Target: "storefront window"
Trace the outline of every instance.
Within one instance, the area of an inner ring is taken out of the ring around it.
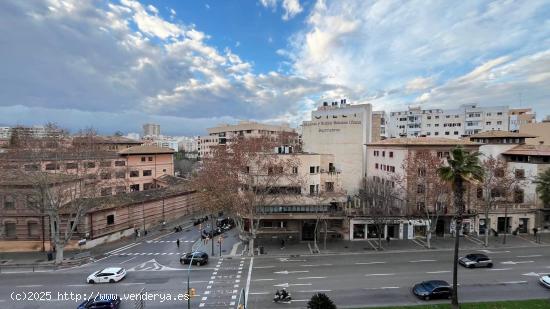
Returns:
[[[377,227],[375,224],[369,224],[367,229],[368,231],[367,238],[379,238],[379,235]]]
[[[364,239],[365,237],[365,224],[354,224],[353,227],[353,239]]]

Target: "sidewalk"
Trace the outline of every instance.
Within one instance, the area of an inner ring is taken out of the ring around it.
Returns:
[[[105,253],[129,244],[150,240],[161,236],[170,234],[174,232],[174,227],[180,225],[185,228],[193,227],[192,219],[193,221],[194,216],[188,216],[167,224],[163,230],[161,225],[157,226],[148,231],[147,236],[142,236],[136,239],[134,236],[122,238],[116,241],[99,245],[89,249],[66,251],[64,253],[64,260],[68,262],[72,260],[79,254],[89,252],[90,254],[90,258],[97,259],[102,258],[105,254]],[[15,266],[30,267],[34,266],[39,267],[51,267],[54,263],[54,261],[48,261],[47,256],[47,252],[0,252],[0,267],[13,267]]]
[[[322,240],[317,243],[321,254],[354,253],[404,251],[422,251],[433,249],[445,250],[454,248],[454,237],[432,237],[430,249],[426,247],[425,239],[421,238],[409,240],[392,240],[389,242],[383,239],[380,250],[377,239],[356,241],[343,240],[333,241],[327,241],[326,250]],[[502,235],[489,237],[489,247],[484,246],[485,237],[469,236],[464,236],[460,238],[460,248],[467,250],[478,250],[490,248],[525,247],[550,245],[550,234],[542,234],[540,238],[540,243],[535,242],[533,235],[506,235],[506,244],[503,244],[504,236]],[[285,247],[281,249],[280,240],[265,240],[256,242],[258,247],[263,246],[264,255],[271,256],[286,256],[309,255],[316,254],[309,248],[313,249],[313,242],[297,242],[285,243]]]

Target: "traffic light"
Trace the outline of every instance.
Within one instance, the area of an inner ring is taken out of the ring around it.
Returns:
[[[189,295],[191,298],[196,296],[196,290],[195,288],[191,288],[189,292],[191,294]]]

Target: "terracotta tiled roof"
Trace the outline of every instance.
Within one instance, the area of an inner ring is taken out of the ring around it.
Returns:
[[[519,145],[503,153],[505,155],[520,155],[543,156],[550,156],[550,145]]]
[[[136,140],[120,136],[95,136],[91,138],[93,143],[100,144],[133,144],[140,145],[144,143],[141,141]],[[88,142],[89,137],[81,136],[77,136],[73,138],[73,142],[75,143]]]
[[[524,133],[511,132],[507,131],[492,130],[490,131],[486,131],[482,132],[469,136],[470,140],[472,138],[522,138],[520,137],[527,138],[534,138],[538,136]]]
[[[470,142],[472,141],[453,139],[444,138],[428,137],[413,137],[409,138],[392,138],[384,140],[377,142],[366,144],[372,146],[383,146],[387,145],[402,146],[411,146],[432,145],[436,146],[441,145],[449,146],[458,145],[479,145],[478,143]]]
[[[117,152],[121,155],[144,154],[171,154],[175,152],[173,149],[164,147],[160,147],[148,145],[145,146],[139,146],[131,147]]]

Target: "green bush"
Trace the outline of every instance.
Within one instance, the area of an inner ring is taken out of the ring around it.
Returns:
[[[315,293],[311,298],[308,304],[307,308],[310,309],[337,309],[336,305],[333,302],[326,294],[322,293]]]

